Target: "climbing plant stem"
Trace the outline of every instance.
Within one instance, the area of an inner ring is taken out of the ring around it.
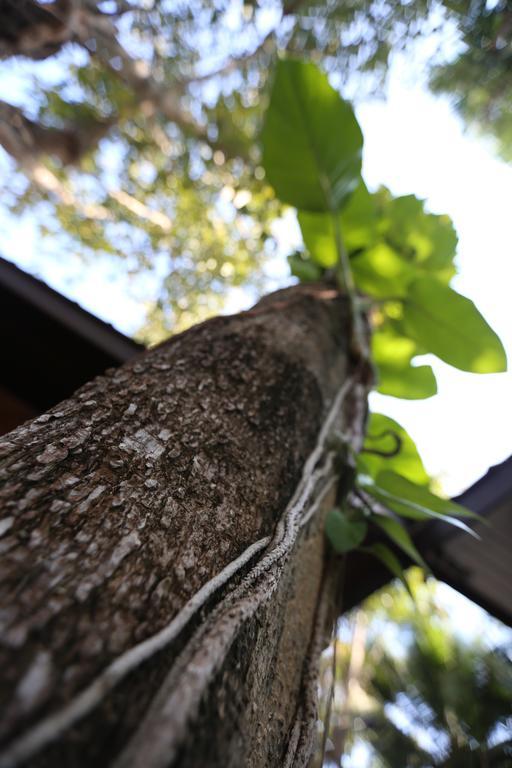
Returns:
[[[357,356],[366,361],[370,360],[370,354],[367,341],[361,312],[361,308],[355,285],[348,254],[344,244],[341,229],[339,211],[331,210],[334,231],[336,248],[338,260],[337,265],[337,278],[340,285],[344,290],[348,296],[352,321],[352,340],[353,350]]]
[[[340,216],[338,211],[333,210],[331,214],[334,228],[335,242],[338,259],[338,279],[352,300],[355,296],[356,289],[350,265],[348,254],[344,245],[343,240],[340,223]]]

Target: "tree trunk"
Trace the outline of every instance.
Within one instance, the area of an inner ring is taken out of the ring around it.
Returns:
[[[17,429],[1,441],[2,503],[0,587],[1,748],[0,766],[104,766],[149,768],[306,765],[315,725],[316,662],[332,618],[337,573],[323,543],[323,512],[334,503],[339,466],[329,439],[336,428],[349,435],[356,450],[360,445],[366,410],[366,391],[359,365],[347,354],[349,320],[345,302],[332,288],[318,286],[290,288],[266,298],[248,313],[211,320],[176,337],[89,384],[52,411]]]

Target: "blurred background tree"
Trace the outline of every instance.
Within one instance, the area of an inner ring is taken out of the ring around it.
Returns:
[[[18,215],[30,210],[55,251],[120,259],[119,268],[130,274],[150,273],[162,288],[149,309],[142,337],[153,341],[221,309],[229,288],[248,286],[260,292],[269,286],[269,267],[276,252],[275,222],[284,211],[264,182],[257,139],[266,93],[269,69],[280,51],[312,57],[330,72],[336,85],[345,90],[354,72],[358,75],[354,96],[383,89],[391,54],[437,32],[448,45],[431,58],[433,88],[453,95],[466,120],[498,135],[504,156],[510,143],[508,73],[511,23],[506,3],[355,0],[341,3],[329,0],[239,2],[228,0],[182,2],[163,0],[58,0],[42,3],[35,0],[0,0],[0,54],[5,78],[0,105],[0,143],[7,152],[1,202],[5,210]]]
[[[395,583],[375,594],[341,623],[336,650],[336,674],[328,740],[323,765],[389,768],[505,768],[512,762],[512,633],[487,616],[487,637],[476,636],[465,627],[457,627],[447,611],[441,585],[433,579],[425,580],[420,569],[411,569],[408,578],[415,600],[415,604],[401,583]],[[333,646],[324,655],[321,682],[324,722],[332,689]],[[321,756],[317,754],[316,765],[321,765]]]
[[[458,54],[449,61],[434,67],[430,74],[430,86],[434,92],[450,96],[457,110],[468,125],[493,138],[499,154],[508,162],[512,159],[512,8],[507,0],[493,1],[478,0],[471,2],[447,2],[447,6],[455,16],[460,34],[460,48]]]

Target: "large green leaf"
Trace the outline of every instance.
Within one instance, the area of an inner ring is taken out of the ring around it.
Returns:
[[[278,62],[269,105],[265,118],[262,134],[263,150],[263,164],[269,181],[282,201],[304,210],[320,212],[339,210],[343,204],[359,183],[361,166],[362,134],[352,109],[330,85],[326,76],[311,62],[287,59]]]
[[[462,370],[478,373],[500,372],[506,370],[507,363],[504,349],[500,340],[478,311],[473,302],[431,277],[423,277],[416,280],[410,285],[407,298],[404,302],[403,323],[407,333],[427,350],[433,353],[446,362]]]
[[[429,477],[426,472],[414,442],[402,426],[389,417],[378,413],[371,413],[364,445],[365,449],[384,451],[391,451],[396,444],[393,434],[400,438],[401,446],[399,453],[393,457],[387,458],[369,453],[364,453],[364,468],[375,478],[382,469],[392,469],[414,482],[424,484],[429,484]]]
[[[358,547],[365,538],[367,530],[367,523],[363,520],[352,519],[348,517],[345,511],[338,508],[333,508],[328,514],[326,518],[325,528],[326,534],[334,549],[340,553],[345,553]]]

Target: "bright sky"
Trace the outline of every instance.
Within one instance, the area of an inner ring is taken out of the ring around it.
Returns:
[[[512,168],[499,161],[484,141],[465,135],[461,123],[445,101],[433,97],[412,81],[409,62],[398,57],[391,73],[388,99],[363,102],[356,110],[365,135],[364,176],[371,189],[385,183],[395,195],[413,193],[425,199],[430,211],[450,214],[460,235],[456,289],[472,298],[504,342],[512,361],[512,326],[509,295],[512,278],[510,227],[510,204],[512,188]],[[429,471],[440,479],[446,492],[453,495],[471,484],[492,465],[505,459],[512,451],[512,373],[480,376],[462,373],[433,358],[440,394],[426,401],[405,401],[373,395],[372,408],[386,412],[402,423],[415,439]],[[96,267],[84,270],[81,261],[71,255],[51,254],[51,242],[44,246],[48,253],[41,259],[42,245],[33,222],[26,215],[21,222],[0,216],[0,226],[3,231],[2,255],[43,276],[44,280],[128,334],[140,327],[145,310],[140,296],[147,296],[152,283],[119,276],[111,262],[99,259]],[[295,223],[289,218],[279,229],[284,247],[297,237]],[[0,94],[12,99],[15,83],[4,77]],[[248,301],[239,291],[228,304],[233,312]],[[285,263],[276,270],[277,275],[286,275]]]
[[[445,101],[433,97],[422,89],[405,84],[400,64],[393,73],[387,102],[366,103],[357,110],[365,138],[364,177],[371,188],[383,183],[396,195],[411,193],[425,199],[431,212],[450,214],[459,233],[458,274],[453,286],[472,299],[503,341],[512,367],[512,317],[510,309],[510,288],[512,284],[512,244],[510,236],[510,220],[512,185],[512,167],[499,161],[483,141],[464,134],[462,125]],[[491,465],[502,461],[512,453],[512,373],[479,376],[458,371],[432,357],[430,361],[438,377],[439,395],[424,401],[405,401],[373,395],[372,407],[381,409],[401,422],[415,439],[429,471],[441,479],[446,493],[455,494],[473,482]]]

